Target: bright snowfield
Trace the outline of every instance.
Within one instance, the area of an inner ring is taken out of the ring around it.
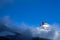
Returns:
[[[21,35],[17,36],[20,37],[24,40],[32,40],[32,37],[39,37],[46,38],[54,40],[60,40],[60,37],[59,26],[55,25],[52,25],[48,24],[36,27],[32,26],[29,26],[24,23],[23,23],[20,25],[19,26],[11,22],[9,18],[7,17],[3,17],[5,18],[0,19],[0,36],[13,35],[15,35],[15,33],[19,33]],[[3,27],[3,25],[4,25],[4,26]],[[20,39],[19,38],[19,40],[20,40]]]

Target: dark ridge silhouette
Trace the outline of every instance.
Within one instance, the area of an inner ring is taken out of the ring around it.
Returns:
[[[0,40],[9,40],[9,38],[1,36],[0,35]]]
[[[44,38],[34,37],[36,38],[32,38],[32,40],[50,40],[52,39]]]

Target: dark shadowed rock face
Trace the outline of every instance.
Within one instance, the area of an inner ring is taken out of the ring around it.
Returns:
[[[49,40],[51,39],[44,38],[34,37],[36,38],[32,38],[32,40]]]

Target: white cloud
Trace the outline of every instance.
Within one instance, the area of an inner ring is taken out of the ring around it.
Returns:
[[[53,24],[55,25],[51,25],[51,28],[49,32],[43,31],[41,31],[40,27],[37,26],[37,27],[27,25],[27,24],[23,22],[23,24],[22,22],[20,26],[18,26],[13,24],[10,19],[9,16],[5,16],[4,18],[3,16],[4,23],[5,21],[6,26],[8,26],[12,31],[20,33],[25,37],[40,37],[52,39],[56,40],[60,40],[60,31],[59,33],[60,29],[59,31],[59,25]]]

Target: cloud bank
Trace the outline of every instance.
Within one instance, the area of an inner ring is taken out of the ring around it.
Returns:
[[[32,37],[39,37],[46,38],[54,40],[60,40],[60,31],[59,33],[60,29],[59,31],[59,25],[56,24],[52,24],[50,28],[51,28],[50,31],[46,32],[47,31],[41,31],[40,27],[38,25],[37,27],[31,26],[26,25],[28,24],[23,23],[19,26],[13,23],[11,20],[9,16],[5,16],[2,18],[0,18],[0,22],[1,20],[0,24],[1,24],[5,25],[6,27],[7,28],[3,27],[4,28],[5,28],[3,31],[6,30],[7,32],[7,30],[14,33],[18,33],[22,35],[23,40],[27,40],[28,38],[28,40],[32,40]],[[1,25],[0,26],[1,29]],[[8,28],[9,28],[9,29],[8,30]],[[12,33],[11,32],[11,34],[12,34]],[[19,37],[20,37],[20,36],[19,35]]]

